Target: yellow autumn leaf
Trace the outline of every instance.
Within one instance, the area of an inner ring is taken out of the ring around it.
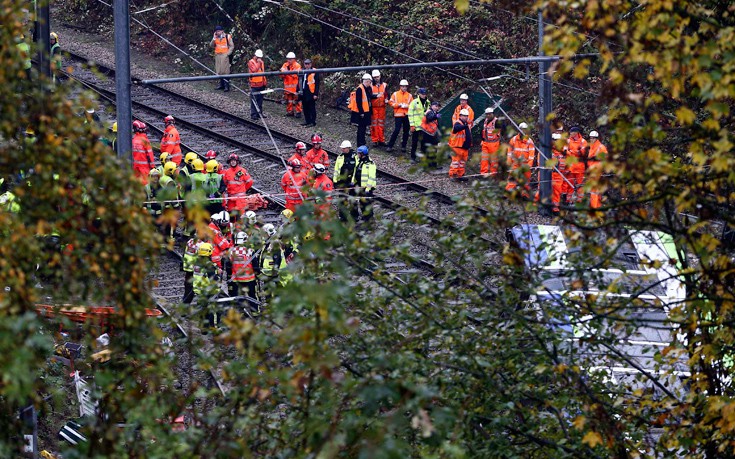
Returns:
[[[692,110],[685,106],[681,106],[676,112],[676,116],[678,121],[683,125],[688,125],[693,123],[696,118],[696,114]]]
[[[587,417],[579,415],[581,416],[578,416],[573,420],[572,425],[578,430],[582,430],[584,427],[586,423],[586,418]]]
[[[598,432],[590,431],[583,437],[582,442],[593,448],[603,443],[602,437]]]

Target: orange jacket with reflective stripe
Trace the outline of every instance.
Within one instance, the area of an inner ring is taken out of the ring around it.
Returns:
[[[486,142],[500,142],[500,135],[499,131],[496,127],[497,118],[493,118],[492,121],[486,119],[482,133],[482,140]]]
[[[290,170],[285,172],[282,178],[281,185],[283,190],[286,195],[286,200],[302,200],[303,195],[299,190],[307,183],[307,174],[303,169],[299,173]]]
[[[608,150],[604,144],[598,140],[595,140],[590,147],[588,158],[588,165],[594,163],[598,163],[602,158],[603,160],[608,153]]]
[[[455,123],[449,140],[449,146],[454,148],[469,149],[471,146],[471,133],[469,124],[464,124],[461,120]]]
[[[296,93],[298,84],[298,74],[293,74],[291,75],[281,75],[282,80],[283,78],[284,89],[289,92]],[[291,65],[287,60],[282,66],[280,70],[282,71],[296,71],[302,69],[301,65],[295,61]]]
[[[135,134],[132,140],[132,149],[133,169],[147,172],[155,166],[155,161],[151,145],[145,133],[135,133]]]
[[[328,194],[334,189],[333,182],[326,174],[321,174],[315,178],[312,184],[312,190],[320,190]],[[331,202],[332,198],[329,194],[326,198],[326,202]]]
[[[354,90],[355,99],[351,101],[351,111],[361,113],[366,113],[370,112],[371,105],[370,104],[370,100],[367,94],[367,89],[362,83]],[[360,99],[358,100],[358,96]],[[357,95],[360,94],[360,96]]]
[[[584,159],[585,155],[584,150],[588,145],[585,139],[580,135],[577,141],[570,137],[567,140],[567,144],[566,148],[567,152],[567,156],[576,157],[576,163],[570,164],[569,169],[571,173],[584,173],[585,169]]]
[[[535,147],[533,142],[529,137],[525,140],[522,139],[520,134],[518,134],[512,138],[509,143],[510,147],[507,153],[508,164],[516,167],[520,166],[523,162],[527,163],[531,168],[535,157]]]
[[[393,93],[389,101],[389,105],[394,108],[394,117],[402,117],[407,116],[409,105],[413,101],[413,97],[408,91],[404,92],[400,90]],[[404,105],[405,103],[405,107],[401,107],[400,105]]]
[[[313,168],[314,164],[320,164],[324,165],[328,170],[329,166],[329,157],[326,151],[322,149],[317,150],[313,148],[306,153],[305,159],[309,169]]]
[[[438,118],[434,117],[433,121],[429,122],[427,120],[427,114],[432,111],[429,109],[422,119],[421,125],[421,129],[427,134],[431,136],[435,135],[438,129]]]
[[[382,83],[378,84],[373,84],[372,88],[373,92],[373,96],[378,96],[371,101],[372,107],[385,107],[386,103],[386,94],[385,94],[387,87],[386,83]]]
[[[459,121],[459,114],[462,108],[461,104],[455,108],[455,109],[454,113],[452,117],[452,122],[453,124]],[[468,122],[469,125],[472,126],[474,122],[474,118],[475,118],[473,109],[468,105],[464,108],[467,109],[469,113]]]
[[[226,192],[229,197],[239,196],[246,193],[253,186],[253,179],[244,167],[238,165],[237,167],[233,168],[231,167],[224,171],[222,179],[226,185]]]
[[[250,73],[260,73],[264,72],[264,65],[263,60],[259,61],[254,57],[248,61],[248,68]],[[264,86],[267,81],[265,76],[259,76],[255,77],[250,77],[249,80],[251,87],[257,87]]]
[[[231,34],[227,34],[221,38],[214,38],[213,40],[214,44],[215,54],[227,54],[229,51],[229,44],[231,41]]]
[[[178,165],[181,161],[180,134],[173,124],[169,124],[165,129],[161,142],[161,152],[169,153],[168,161],[173,161]]]
[[[308,87],[308,88],[311,93],[312,94],[316,95],[316,75],[315,73],[311,73],[306,75],[305,80],[305,88]]]
[[[249,282],[255,280],[255,275],[252,263],[253,250],[249,248],[240,246],[235,246],[230,251],[232,263],[232,281],[239,282]]]

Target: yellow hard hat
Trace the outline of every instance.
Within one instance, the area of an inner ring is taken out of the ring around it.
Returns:
[[[50,39],[52,39],[57,40],[58,43],[58,35],[58,34],[54,32],[51,32],[50,35]]]
[[[164,164],[164,174],[168,176],[173,177],[177,168],[177,164],[171,161],[169,161]]]
[[[161,172],[158,169],[154,168],[149,171],[149,177],[153,177],[156,176],[160,177],[161,176]]]
[[[167,152],[162,152],[159,157],[160,162],[164,165],[167,161],[168,156],[169,158],[169,153]]]
[[[206,163],[206,170],[208,173],[212,173],[217,172],[217,171],[219,167],[219,163],[215,160],[211,160]]]
[[[31,126],[27,126],[26,130],[25,131],[25,135],[31,136],[35,136],[35,132],[33,128]]]
[[[293,211],[289,209],[284,209],[281,213],[282,216],[287,220],[291,220],[293,216]]]
[[[202,160],[198,158],[197,158],[193,161],[192,165],[195,171],[203,171],[204,169],[204,164]]]
[[[185,155],[185,163],[189,165],[193,165],[194,159],[195,161],[198,157],[198,155],[197,154],[193,152],[190,152]]]
[[[201,256],[207,256],[207,257],[211,256],[213,252],[213,248],[212,244],[208,243],[201,243],[198,248],[198,255]]]
[[[114,122],[111,127],[111,131],[114,133],[117,133],[118,131],[118,123],[116,122]]]

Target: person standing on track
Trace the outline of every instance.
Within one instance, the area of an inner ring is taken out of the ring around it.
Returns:
[[[251,92],[250,101],[251,99],[250,115],[252,120],[259,120],[261,116],[265,119],[266,115],[262,112],[263,96],[262,91],[266,90],[267,84],[266,76],[256,76],[249,78]],[[254,54],[253,58],[248,61],[248,67],[249,73],[261,73],[265,72],[263,57],[263,50],[257,49]]]
[[[178,131],[175,126],[175,118],[171,115],[169,115],[164,118],[165,126],[165,130],[161,142],[161,152],[169,153],[167,160],[176,163],[178,167],[182,160],[182,152],[180,146],[180,136]]]
[[[408,91],[408,81],[404,79],[399,84],[400,90],[393,93],[388,103],[394,109],[394,128],[387,146],[386,151],[391,152],[401,130],[403,130],[403,135],[401,145],[401,152],[406,152],[406,147],[409,135],[410,124],[407,116],[410,103],[413,101],[413,97]]]
[[[292,160],[298,160],[302,165],[306,164],[306,144],[302,142],[297,142],[295,145],[295,149],[293,154],[291,156],[287,161],[287,164],[291,164]]]
[[[219,25],[215,27],[215,31],[212,39],[209,45],[214,48],[215,58],[215,70],[218,75],[229,75],[231,68],[230,58],[234,50],[234,44],[231,35],[224,32],[223,27]],[[221,78],[219,85],[215,90],[223,90],[227,93],[230,89],[230,83],[228,78]]]
[[[475,117],[474,111],[468,102],[468,95],[464,93],[460,95],[460,103],[455,109],[452,119],[452,123],[455,124],[459,119],[461,110],[468,110],[468,119],[467,123],[471,129],[474,123]]]
[[[294,212],[295,212],[297,206],[303,203],[303,193],[301,189],[307,182],[307,173],[302,170],[301,161],[295,160],[290,163],[290,169],[285,172],[280,183],[285,194],[285,198],[286,208]]]
[[[418,97],[413,99],[409,107],[408,114],[411,136],[412,138],[410,156],[411,160],[415,162],[417,161],[416,152],[418,145],[423,139],[423,132],[421,126],[422,119],[430,108],[430,101],[428,100],[426,88],[419,88],[418,93]]]
[[[432,151],[428,153],[429,157],[428,163],[429,167],[437,168],[438,164],[436,148],[439,142],[440,135],[438,125],[441,114],[439,113],[440,105],[439,101],[432,101],[430,107],[422,118],[421,124],[421,128],[423,132],[423,138],[421,142],[421,152],[425,157],[427,154],[428,145],[432,145]]]
[[[389,100],[388,96],[386,83],[381,82],[381,75],[378,69],[372,71],[373,82],[372,87],[373,94],[375,98],[371,100],[372,114],[372,120],[370,129],[373,146],[385,146],[385,129],[386,107]]]
[[[357,198],[356,204],[352,209],[352,217],[356,223],[360,218],[358,211],[362,213],[361,217],[363,221],[370,221],[373,215],[373,205],[372,201],[374,189],[376,186],[376,166],[369,156],[369,150],[367,146],[363,145],[357,148],[358,160],[352,178],[352,182],[355,186],[354,193]]]
[[[284,86],[284,94],[283,98],[286,103],[286,116],[293,116],[300,119],[302,112],[302,106],[297,93],[299,76],[296,74],[290,74],[288,75],[281,75]],[[286,56],[287,60],[280,69],[281,72],[292,71],[298,71],[302,69],[301,65],[296,60],[295,53],[289,52]]]
[[[465,174],[465,167],[469,152],[472,145],[471,127],[468,122],[469,116],[468,110],[461,110],[459,118],[453,126],[449,141],[449,145],[454,153],[452,159],[448,173],[451,178],[461,179]]]
[[[334,189],[334,185],[332,181],[325,172],[328,169],[322,164],[318,163],[313,166],[314,175],[314,179],[311,186],[315,196],[314,200],[315,210],[315,215],[319,218],[325,218],[329,213],[332,198],[331,194]],[[318,192],[324,193],[324,197],[318,195]]]
[[[522,131],[510,139],[507,155],[507,162],[509,170],[508,181],[506,185],[506,191],[514,190],[520,183],[523,187],[522,196],[529,198],[531,171],[535,158],[535,146],[530,137],[523,131],[528,129],[528,126],[524,121],[517,126]]]
[[[320,134],[314,134],[311,139],[313,147],[306,154],[305,160],[306,162],[305,166],[307,174],[312,169],[315,164],[321,164],[328,168],[329,168],[329,157],[326,151],[322,147],[322,138]]]
[[[149,171],[155,167],[155,161],[152,148],[149,140],[146,134],[147,126],[139,120],[135,120],[132,124],[134,135],[132,141],[132,159],[134,175],[142,181],[144,185],[148,182]]]
[[[253,260],[255,253],[253,249],[247,246],[248,237],[247,233],[240,231],[235,236],[235,246],[230,249],[230,257],[232,264],[232,275],[228,283],[228,292],[231,297],[246,296],[254,301],[248,300],[252,310],[257,311],[257,303],[253,302],[257,299],[256,286],[257,282],[253,265]],[[238,304],[243,305],[244,301],[239,301]]]
[[[588,146],[587,141],[581,136],[581,128],[574,126],[569,129],[570,136],[567,140],[566,151],[569,167],[568,177],[574,190],[573,195],[566,197],[572,204],[582,202],[584,192],[582,188],[584,183],[586,153]]]
[[[485,111],[485,121],[482,133],[482,151],[480,165],[480,173],[484,176],[497,175],[498,171],[498,152],[500,144],[500,126],[497,125],[498,121],[494,114],[494,110],[488,106]]]
[[[60,45],[58,41],[58,34],[52,31],[50,34],[50,46],[51,44],[50,53],[51,70],[54,85],[58,82],[58,75],[60,74],[62,67],[62,58]]]
[[[232,214],[235,210],[241,215],[246,205],[245,196],[253,184],[253,179],[246,169],[241,164],[241,160],[237,154],[233,153],[228,158],[229,167],[225,172],[223,176],[223,182],[225,183],[226,191],[225,209]]]
[[[371,124],[371,100],[373,99],[372,88],[372,78],[370,74],[365,73],[362,77],[362,83],[351,93],[350,98],[349,107],[351,111],[351,124],[357,125],[357,143],[363,146],[366,142],[366,133],[367,129]]]
[[[600,179],[602,174],[602,168],[601,161],[605,160],[608,153],[606,146],[599,140],[599,132],[592,130],[589,135],[590,141],[589,150],[587,156],[587,163],[586,176],[591,179],[592,184],[589,189],[590,195],[590,207],[596,209],[601,207],[601,197],[597,183]]]
[[[320,82],[319,74],[313,73],[309,73],[300,77],[299,86],[299,93],[303,103],[304,121],[301,125],[306,127],[311,126],[316,126],[316,102],[318,98]],[[312,63],[311,59],[304,59],[304,70],[312,70]]]

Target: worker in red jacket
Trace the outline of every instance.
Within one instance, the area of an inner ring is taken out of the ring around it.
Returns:
[[[178,131],[175,126],[175,120],[173,116],[169,115],[164,118],[165,126],[165,130],[161,142],[161,153],[168,153],[169,155],[166,161],[173,161],[178,167],[182,160],[182,152],[180,146],[180,136]]]
[[[318,134],[314,134],[311,139],[313,147],[306,154],[306,165],[302,161],[302,166],[305,167],[307,172],[312,169],[315,164],[321,164],[328,168],[329,168],[329,157],[326,151],[322,149],[322,137]]]
[[[327,215],[331,206],[331,193],[334,189],[333,182],[326,173],[327,168],[323,165],[318,163],[313,166],[314,179],[311,185],[311,187],[314,192],[315,213],[317,217],[323,217]],[[326,196],[320,196],[317,194],[323,194]]]
[[[472,145],[471,127],[468,122],[469,116],[469,112],[464,109],[460,111],[458,120],[454,123],[451,135],[448,143],[453,152],[452,159],[448,173],[451,178],[461,179],[465,174],[465,166],[468,159],[469,150]]]
[[[290,163],[290,169],[285,172],[280,183],[285,194],[286,208],[294,212],[297,206],[303,203],[303,193],[301,189],[307,182],[307,175],[305,171],[302,171],[301,161],[295,160]]]
[[[297,142],[295,145],[295,149],[293,154],[291,156],[287,161],[287,164],[289,164],[294,160],[298,160],[303,166],[306,162],[306,144],[303,142]]]
[[[587,150],[588,145],[586,140],[581,136],[581,128],[575,126],[570,129],[566,147],[566,155],[568,159],[568,169],[569,167],[568,177],[574,189],[574,194],[567,199],[573,204],[582,201],[584,193],[582,189],[585,175]]]
[[[506,191],[514,190],[520,183],[523,187],[522,196],[529,198],[528,191],[530,187],[531,169],[533,165],[535,157],[535,146],[533,142],[524,130],[530,129],[524,121],[518,126],[521,132],[512,138],[509,143],[509,148],[507,152],[507,162],[509,170],[508,181],[506,185]]]
[[[227,259],[222,256],[231,248],[232,244],[228,236],[230,227],[229,216],[226,212],[220,212],[211,216],[211,221],[208,228],[211,232],[211,237],[213,249],[211,257],[212,261],[216,264],[218,268],[225,270],[229,275],[231,267],[227,266]]]
[[[234,153],[229,156],[228,161],[229,168],[225,172],[222,179],[226,186],[226,192],[225,209],[229,212],[236,210],[242,215],[246,202],[245,197],[248,191],[253,186],[253,180],[251,176],[245,168],[241,166],[241,161],[238,155]]]
[[[144,185],[147,184],[149,174],[151,169],[155,168],[155,161],[152,148],[149,140],[146,134],[147,126],[139,120],[135,120],[132,125],[134,134],[132,141],[132,155],[134,175],[140,179]]]

